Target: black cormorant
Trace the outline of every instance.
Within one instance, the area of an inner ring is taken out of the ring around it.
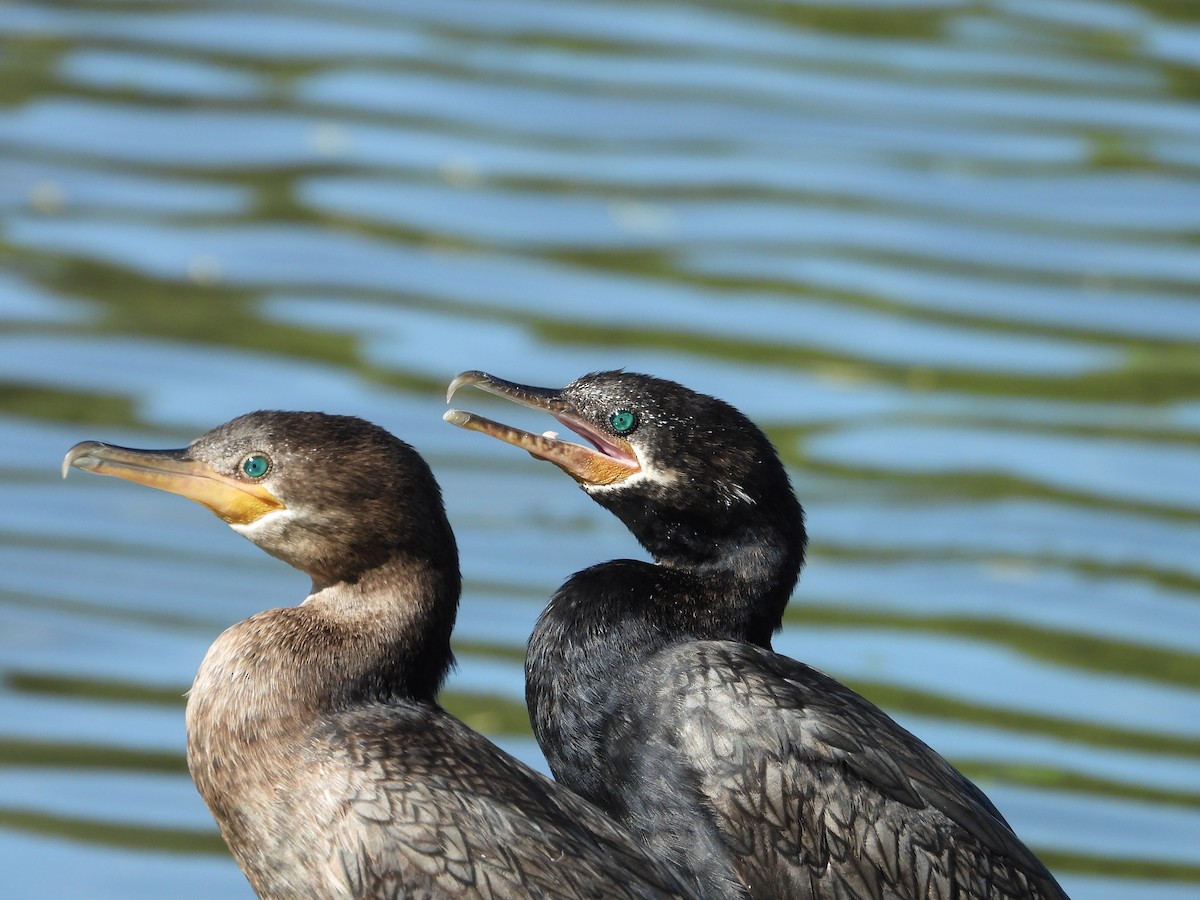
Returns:
[[[418,452],[383,429],[355,417],[275,411],[247,414],[218,427],[180,450],[146,452],[86,441],[70,449],[62,465],[125,479],[182,495],[205,505],[260,548],[312,576],[312,591],[301,605],[261,612],[225,630],[205,655],[186,703],[188,767],[227,844],[258,895],[264,898],[560,898],[652,898],[685,896],[667,867],[651,858],[627,832],[571,792],[521,764],[440,708],[435,696],[452,662],[450,639],[461,588],[456,547],[435,478]]]
[[[979,789],[934,751],[864,698],[818,670],[773,652],[770,646],[802,567],[806,537],[802,511],[773,445],[749,419],[726,403],[659,378],[623,372],[592,373],[560,390],[525,386],[469,371],[453,380],[448,395],[467,384],[546,412],[588,441],[591,447],[522,431],[463,411],[449,410],[446,421],[505,440],[566,470],[594,500],[620,518],[656,562],[616,560],[576,573],[555,593],[537,624],[526,654],[527,698],[536,735],[556,776],[640,836],[707,898],[730,897],[743,885],[754,898],[958,898],[1064,898],[1060,886]]]

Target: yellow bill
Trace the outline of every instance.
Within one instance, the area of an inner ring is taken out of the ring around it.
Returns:
[[[85,440],[71,448],[64,458],[62,466],[63,478],[71,467],[97,474],[116,477],[186,497],[208,508],[226,522],[235,525],[248,525],[271,512],[284,509],[286,505],[261,484],[248,482],[217,472],[205,463],[188,458],[186,450],[139,450]]]

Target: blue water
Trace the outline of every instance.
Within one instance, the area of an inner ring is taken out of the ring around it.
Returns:
[[[181,499],[57,469],[67,447],[89,437],[132,446],[177,446],[224,420],[259,407],[361,414],[402,435],[432,461],[459,538],[466,584],[448,704],[524,760],[545,766],[521,719],[521,648],[545,599],[570,573],[602,559],[641,554],[626,531],[551,467],[441,422],[446,383],[464,368],[552,386],[610,365],[654,372],[728,399],[759,421],[779,445],[808,514],[813,552],[776,646],[851,683],[975,777],[1076,898],[1178,900],[1200,894],[1200,53],[1200,8],[1187,3],[877,0],[812,3],[307,0],[285,4],[42,2],[0,4],[0,899],[251,896],[183,769],[183,692],[216,633],[256,610],[302,600],[307,581]],[[469,404],[542,431],[548,423],[477,395]]]

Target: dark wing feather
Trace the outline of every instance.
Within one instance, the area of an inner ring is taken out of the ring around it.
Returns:
[[[984,794],[939,755],[864,698],[815,669],[750,645],[712,640],[674,646],[657,653],[647,664],[661,688],[658,709],[634,731],[647,727],[676,748],[694,769],[700,784],[699,806],[710,811],[729,848],[733,866],[755,897],[888,898],[1062,898],[1066,896],[1039,860],[1024,846]]]
[[[353,896],[375,898],[416,896],[477,898],[661,898],[686,896],[662,865],[652,861],[630,836],[578,796],[524,766],[447,714],[425,708],[401,716],[394,707],[369,708],[342,716],[315,745],[314,757],[324,759],[323,789],[339,791],[325,827],[331,850],[330,869],[342,871]]]

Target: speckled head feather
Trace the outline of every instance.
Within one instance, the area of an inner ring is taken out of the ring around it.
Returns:
[[[615,513],[659,563],[696,570],[728,570],[751,582],[772,581],[743,612],[754,620],[746,625],[760,641],[777,627],[803,562],[805,542],[803,510],[793,494],[787,472],[767,436],[736,408],[719,399],[655,376],[616,370],[589,373],[561,389],[528,387],[479,372],[465,372],[452,382],[449,394],[467,384],[549,413],[593,445],[586,448],[549,434],[536,435],[454,409],[445,415],[449,422],[514,444],[565,469],[596,502]]]
[[[663,378],[622,371],[605,371],[587,374],[563,388],[560,395],[572,410],[594,427],[628,442],[638,457],[644,475],[611,487],[602,486],[588,490],[596,500],[621,515],[619,500],[623,494],[641,494],[684,514],[704,510],[711,527],[721,528],[722,511],[728,510],[732,519],[744,514],[751,507],[776,507],[782,496],[789,507],[795,503],[788,477],[773,445],[759,428],[731,404]]]

